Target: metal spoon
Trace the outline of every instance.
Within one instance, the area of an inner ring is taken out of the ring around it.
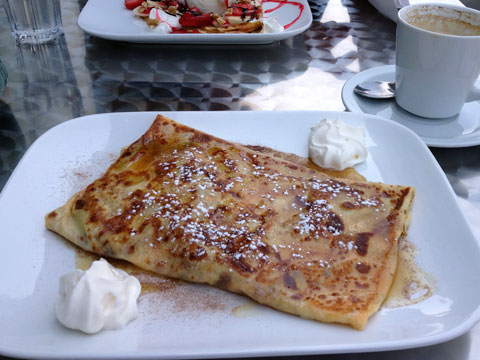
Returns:
[[[359,84],[354,88],[354,92],[362,96],[378,99],[382,99],[393,98],[395,95],[395,83],[391,82],[381,81],[368,81]]]
[[[395,83],[391,82],[381,81],[368,81],[359,84],[354,87],[354,92],[362,96],[370,98],[379,99],[386,99],[395,97]],[[479,101],[480,99],[480,86],[474,86],[467,95],[466,102]]]

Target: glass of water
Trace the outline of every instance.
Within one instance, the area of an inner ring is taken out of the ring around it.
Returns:
[[[3,0],[11,31],[18,44],[40,44],[54,41],[62,31],[61,13],[59,0]]]

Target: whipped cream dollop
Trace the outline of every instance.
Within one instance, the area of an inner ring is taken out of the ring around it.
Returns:
[[[181,27],[179,20],[176,16],[171,15],[160,9],[152,8],[149,14],[149,19],[154,20],[158,20],[159,22],[157,26],[152,31],[162,34],[168,34],[172,32],[173,28],[177,28]]]
[[[312,128],[309,140],[309,156],[314,163],[321,167],[337,170],[343,170],[365,161],[367,154],[365,143],[365,138],[364,129],[362,128],[348,126],[338,119],[333,122],[323,119]]]
[[[95,333],[103,329],[118,329],[123,327],[132,320],[138,317],[137,299],[140,293],[141,286],[138,280],[125,272],[112,266],[105,259],[95,260],[87,271],[76,270],[61,277],[59,283],[59,290],[60,298],[56,305],[56,314],[59,321],[66,327],[80,330],[86,333]]]
[[[216,14],[223,15],[228,7],[229,7],[233,4],[233,0],[179,0],[178,2],[182,5],[187,6],[185,7],[191,8],[195,7],[199,9],[203,13],[209,13],[211,12]]]
[[[277,18],[273,17],[264,17],[263,19],[262,17],[263,25],[263,33],[275,33],[282,32],[284,31],[284,27],[278,22]]]

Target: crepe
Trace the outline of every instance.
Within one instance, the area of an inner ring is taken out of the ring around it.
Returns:
[[[156,28],[162,21],[159,19],[149,19],[150,10],[154,8],[161,10],[180,19],[181,29],[171,29],[175,33],[241,33],[262,33],[264,25],[261,19],[263,15],[262,1],[256,0],[236,0],[230,4],[223,13],[206,12],[202,14],[200,11],[186,2],[175,2],[151,1],[143,1],[141,5],[133,9],[133,13],[144,20],[151,29]],[[186,14],[192,14],[193,20],[182,23],[182,17]],[[203,21],[199,18],[198,15],[202,17]]]
[[[207,26],[197,29],[201,33],[262,33],[264,24],[261,20],[254,20],[256,21],[251,21],[239,24],[232,25],[214,26]],[[190,32],[190,29],[186,28],[186,32]]]
[[[100,255],[126,260],[144,269],[163,275],[189,281],[209,284],[234,292],[244,294],[261,303],[286,312],[321,321],[347,324],[362,330],[370,315],[376,312],[388,293],[397,265],[398,238],[406,233],[414,190],[410,187],[331,178],[322,173],[297,164],[234,144],[177,123],[159,115],[150,128],[141,138],[125,149],[104,175],[75,195],[63,206],[46,215],[46,226],[82,248]]]

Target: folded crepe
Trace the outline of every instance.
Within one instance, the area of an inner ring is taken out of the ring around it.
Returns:
[[[286,312],[321,321],[347,324],[361,330],[371,315],[376,312],[384,300],[392,283],[397,263],[398,239],[406,233],[414,191],[411,187],[336,178],[284,159],[214,137],[159,115],[145,134],[135,142],[122,150],[120,157],[109,167],[105,174],[75,195],[63,206],[45,215],[46,227],[86,250],[104,256],[126,260],[146,270],[170,277],[194,282],[205,283],[250,297],[258,302]]]

